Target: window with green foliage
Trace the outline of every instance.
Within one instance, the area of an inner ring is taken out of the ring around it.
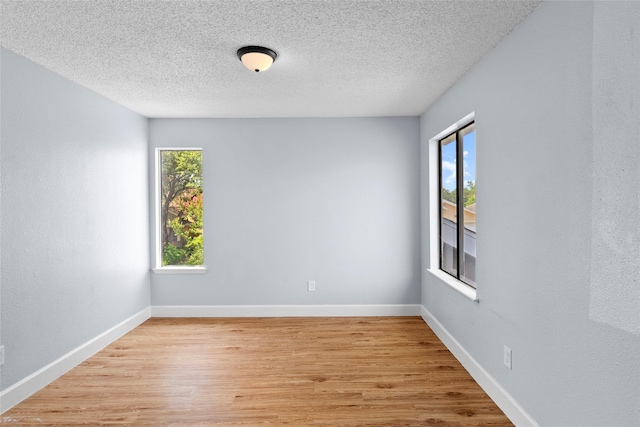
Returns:
[[[184,150],[171,149],[159,150],[160,174],[160,254],[162,266],[202,266],[204,262],[203,214],[202,157],[202,151],[194,149]]]

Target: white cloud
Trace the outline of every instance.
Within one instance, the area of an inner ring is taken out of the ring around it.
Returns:
[[[455,172],[456,168],[456,163],[454,160],[453,162],[444,160],[442,163],[442,169],[446,171],[451,171]]]
[[[455,182],[456,178],[456,163],[444,160],[443,160],[442,164],[443,178],[445,184],[450,184]]]
[[[470,154],[469,153],[466,149],[463,153],[463,156],[466,157]]]

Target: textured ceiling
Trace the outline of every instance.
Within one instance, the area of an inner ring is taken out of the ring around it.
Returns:
[[[542,1],[482,1],[338,0],[316,1],[304,0],[260,1],[254,0],[200,1],[2,1],[0,12],[0,44],[147,117],[323,117],[420,115]],[[259,74],[248,71],[237,58],[236,49],[249,44],[265,45],[280,55],[270,70]]]

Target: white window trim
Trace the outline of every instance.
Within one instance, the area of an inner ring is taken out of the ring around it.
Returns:
[[[174,150],[191,151],[202,151],[202,148],[188,147],[159,147],[155,149],[155,173],[154,171],[155,187],[154,191],[155,197],[154,205],[155,215],[155,246],[154,250],[155,256],[155,268],[151,268],[154,274],[206,274],[206,266],[162,266],[162,262],[161,243],[162,239],[161,232],[161,211],[160,207],[161,193],[161,176],[162,171],[161,164],[161,151],[170,151]]]
[[[429,161],[428,191],[429,197],[429,234],[430,236],[429,249],[430,256],[427,271],[442,282],[460,293],[475,302],[479,302],[476,289],[441,270],[439,265],[440,253],[439,230],[440,224],[439,199],[440,195],[439,182],[438,146],[440,140],[476,120],[474,111],[450,126],[430,139],[428,147]]]
[[[181,274],[194,275],[198,275],[205,274],[207,269],[203,266],[161,266],[163,267],[153,268],[152,270],[154,274],[161,274],[174,275]]]

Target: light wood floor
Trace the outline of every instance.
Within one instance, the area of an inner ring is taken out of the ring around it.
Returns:
[[[209,426],[371,426],[480,425],[503,426],[512,424],[474,381],[419,317],[375,318],[151,319],[1,416],[4,425],[62,425]]]

